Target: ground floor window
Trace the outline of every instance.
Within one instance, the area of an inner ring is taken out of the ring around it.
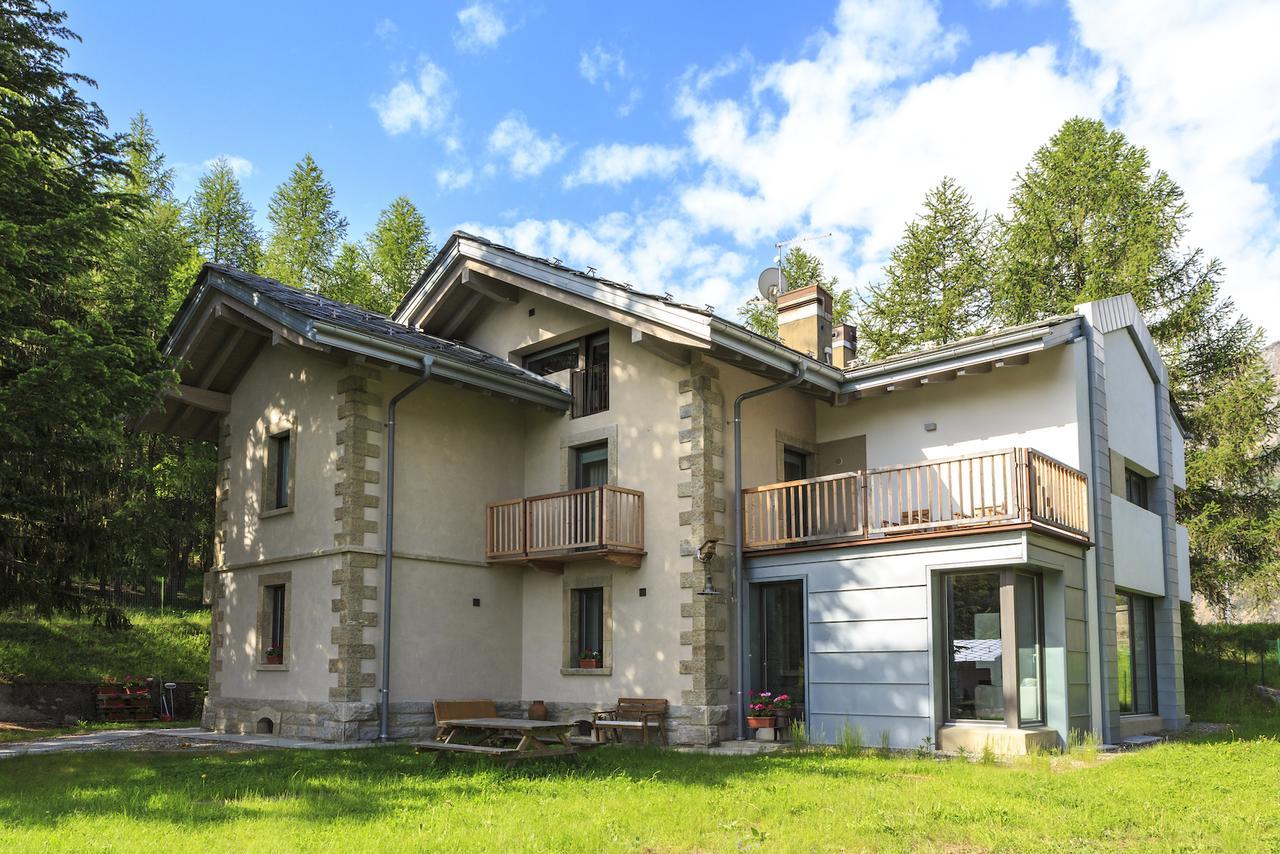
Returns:
[[[1036,575],[1008,570],[947,575],[944,580],[947,684],[947,716],[949,720],[1002,721],[1011,726],[1043,723],[1043,610],[1040,578]]]
[[[1118,657],[1118,689],[1121,714],[1154,714],[1156,707],[1155,697],[1154,612],[1154,601],[1148,597],[1118,592],[1116,616]]]
[[[577,621],[575,645],[578,660],[599,660],[603,647],[604,592],[602,587],[574,589]]]
[[[279,666],[285,665],[285,654],[289,637],[291,572],[264,574],[258,578],[258,592],[259,598],[257,628],[258,632],[258,665]]]

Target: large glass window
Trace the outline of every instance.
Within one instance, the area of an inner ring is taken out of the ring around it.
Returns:
[[[950,720],[1004,721],[1011,726],[1043,722],[1043,675],[1042,606],[1039,577],[1007,570],[950,575],[945,578],[945,609],[947,669],[948,673],[947,715]]]
[[[1148,478],[1132,469],[1125,468],[1125,497],[1128,502],[1144,509],[1150,509],[1149,504]]]
[[[574,451],[574,489],[604,486],[608,481],[608,441],[579,446]]]
[[[947,623],[949,638],[949,718],[956,720],[1004,720],[1005,714],[1002,685],[1002,653],[1000,607],[1000,573],[947,576]]]
[[[1116,614],[1118,658],[1118,677],[1117,682],[1121,714],[1154,714],[1155,708],[1154,603],[1149,597],[1118,593]]]

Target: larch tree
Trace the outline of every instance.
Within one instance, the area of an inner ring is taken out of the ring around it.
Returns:
[[[254,220],[254,210],[245,197],[234,170],[225,158],[218,158],[200,178],[196,190],[187,207],[186,220],[201,254],[206,260],[250,272],[258,272],[262,254],[261,238]]]
[[[946,344],[983,331],[990,321],[992,262],[991,219],[977,212],[969,194],[952,178],[946,177],[925,196],[923,213],[907,225],[902,241],[892,252],[882,283],[870,286],[860,301],[858,337],[871,359],[881,359],[914,349]]]
[[[369,260],[376,290],[371,301],[365,307],[389,315],[404,295],[415,283],[430,262],[435,252],[426,221],[413,203],[405,196],[399,196],[381,212],[377,222],[367,241]]]
[[[364,247],[354,242],[344,241],[338,251],[331,268],[320,289],[322,295],[331,299],[376,311],[382,311],[378,297],[368,253]]]
[[[1076,304],[1125,293],[1132,294],[1168,367],[1171,390],[1187,424],[1187,490],[1178,496],[1178,515],[1190,530],[1193,587],[1213,602],[1224,602],[1232,589],[1273,575],[1280,564],[1280,492],[1275,481],[1280,459],[1275,430],[1280,423],[1274,386],[1263,361],[1261,333],[1221,295],[1222,265],[1183,243],[1190,213],[1180,188],[1165,172],[1152,169],[1147,152],[1099,121],[1075,118],[1066,123],[1033,158],[1016,182],[1007,218],[1002,219],[994,311],[1002,323],[1019,323],[1072,312]]]
[[[263,263],[263,274],[287,284],[313,291],[321,290],[330,272],[336,252],[346,235],[348,224],[334,206],[334,190],[309,152],[294,168],[288,179],[277,188],[269,204],[268,218],[271,226]]]

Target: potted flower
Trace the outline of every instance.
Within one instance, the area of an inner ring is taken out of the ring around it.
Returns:
[[[120,693],[121,687],[114,676],[104,676],[101,683],[96,687],[96,694],[104,696],[114,696]]]
[[[129,675],[124,678],[125,694],[135,695],[148,694],[149,688],[145,678],[133,675]]]
[[[782,693],[773,696],[773,709],[778,722],[779,727],[786,727],[791,716],[793,704],[792,698],[788,694]]]
[[[279,665],[283,664],[283,646],[269,646],[266,651],[266,664],[271,665]]]
[[[775,713],[774,698],[771,692],[751,692],[750,699],[747,709],[747,722],[749,727],[755,729],[775,727]]]
[[[601,667],[602,655],[600,651],[588,649],[582,651],[579,656],[578,666],[582,669],[596,669]]]

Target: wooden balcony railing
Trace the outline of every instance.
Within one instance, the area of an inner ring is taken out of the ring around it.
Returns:
[[[1034,523],[1075,539],[1088,540],[1087,480],[1084,474],[1037,451],[1020,448],[762,486],[744,490],[744,548],[750,550],[943,532],[962,532],[977,528],[1018,523]]]
[[[486,514],[486,557],[495,562],[516,562],[545,560],[560,562],[601,557],[623,563],[633,563],[625,557],[644,554],[644,496],[642,492],[615,486],[601,486],[567,491],[488,504]]]

